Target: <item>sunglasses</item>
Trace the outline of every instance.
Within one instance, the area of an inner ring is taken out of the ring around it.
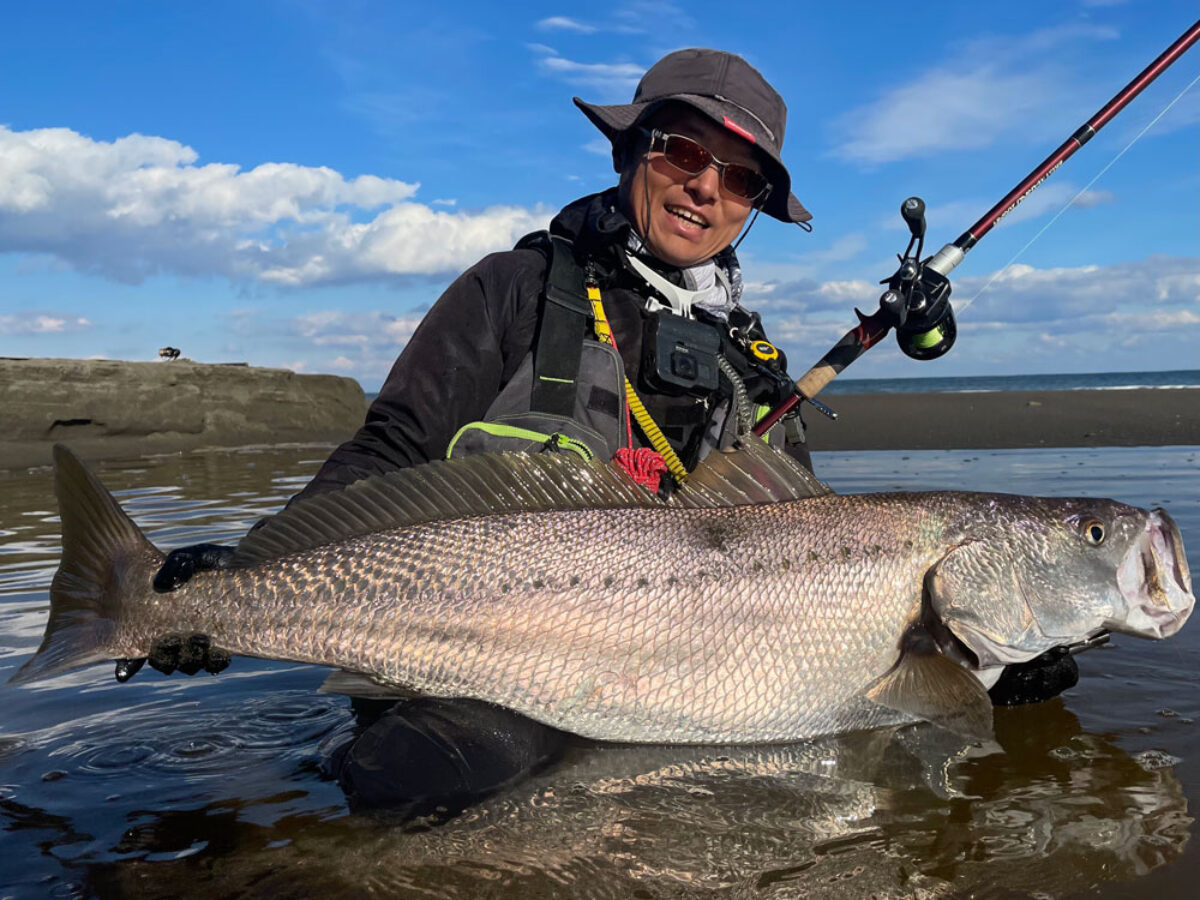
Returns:
[[[675,168],[689,175],[698,175],[710,166],[717,166],[721,185],[730,193],[741,198],[753,201],[769,193],[771,187],[766,177],[754,169],[744,165],[724,162],[718,159],[704,146],[692,139],[682,135],[665,133],[656,129],[650,132],[650,152],[661,152],[664,159]]]

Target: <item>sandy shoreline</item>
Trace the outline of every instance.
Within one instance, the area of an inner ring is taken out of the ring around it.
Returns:
[[[1200,388],[1143,389],[839,395],[823,398],[840,416],[833,422],[806,404],[803,415],[808,428],[809,443],[812,450],[953,449],[1124,446],[1200,445]]]
[[[62,441],[90,460],[119,459],[204,448],[303,442],[333,446],[350,437],[365,418],[365,401],[356,381],[330,376],[301,376],[288,371],[214,366],[59,360],[0,360],[0,470],[48,464],[53,442]],[[808,405],[803,408],[811,450],[822,451],[1200,445],[1200,387],[1005,391],[957,393],[851,394],[821,397],[840,414],[833,422]]]

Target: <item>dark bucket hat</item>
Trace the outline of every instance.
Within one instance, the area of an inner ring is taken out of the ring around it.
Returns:
[[[611,141],[642,120],[665,101],[678,101],[694,107],[715,122],[755,145],[771,161],[774,170],[766,173],[773,186],[762,211],[783,222],[805,224],[813,217],[791,192],[791,180],[780,154],[786,123],[786,104],[760,73],[741,57],[724,51],[694,48],[676,51],[662,58],[645,73],[638,85],[632,103],[623,105],[594,105],[575,97],[574,102]]]

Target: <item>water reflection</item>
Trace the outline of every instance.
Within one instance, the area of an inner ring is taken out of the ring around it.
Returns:
[[[326,819],[303,803],[303,791],[212,803],[192,810],[133,809],[127,827],[100,861],[70,864],[71,877],[96,894],[166,897],[198,892],[220,896],[360,896],[366,892],[441,897],[658,897],[687,896],[836,897],[1059,896],[1090,882],[1130,879],[1179,857],[1192,822],[1180,784],[1169,768],[1147,770],[1111,742],[1082,732],[1075,718],[1058,703],[1036,715],[1004,710],[997,735],[1003,750],[975,757],[958,747],[936,747],[936,735],[907,733],[888,743],[862,736],[780,748],[577,748],[566,763],[435,828],[348,817]],[[5,807],[14,828],[56,832],[43,852],[82,840],[68,822],[26,810],[19,817]],[[1053,751],[1065,745],[1074,750],[1069,758]]]
[[[0,886],[13,896],[355,896],[368,892],[439,897],[638,896],[848,897],[1049,896],[1120,891],[1118,884],[1174,869],[1198,872],[1187,799],[1200,788],[1200,700],[1194,674],[1200,664],[1200,629],[1188,630],[1162,646],[1130,641],[1083,656],[1084,681],[1061,701],[997,712],[997,746],[969,751],[930,728],[772,748],[575,747],[564,762],[444,823],[394,823],[348,815],[344,798],[321,767],[352,726],[345,700],[316,693],[325,672],[316,668],[242,659],[220,677],[163,678],[154,673],[117,686],[107,668],[94,667],[5,695],[0,718],[0,820],[6,832]],[[1155,451],[1006,451],[999,453],[841,454],[821,470],[840,490],[945,487],[1118,496],[1143,505],[1170,504],[1200,572],[1200,486],[1195,478],[1196,447]],[[320,464],[324,450],[191,454],[102,466],[99,474],[160,546],[232,539],[283,503]],[[0,478],[0,679],[7,678],[39,643],[59,541],[49,471]]]

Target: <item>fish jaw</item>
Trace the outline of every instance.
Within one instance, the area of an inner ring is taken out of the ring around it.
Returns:
[[[1155,509],[1149,515],[1145,531],[1131,547],[1118,568],[1117,579],[1118,587],[1125,606],[1123,613],[1106,624],[1110,630],[1153,639],[1161,639],[1175,634],[1189,618],[1195,603],[1190,572],[1178,526],[1163,509]]]

